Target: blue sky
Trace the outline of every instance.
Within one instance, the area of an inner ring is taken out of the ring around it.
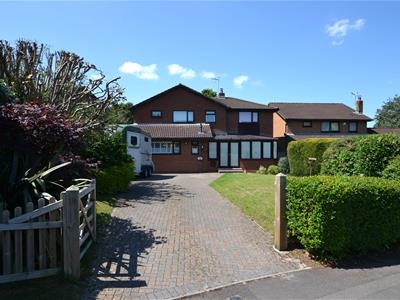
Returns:
[[[203,77],[220,76],[220,83],[227,95],[264,103],[272,101],[323,102],[343,102],[354,107],[353,91],[359,92],[365,100],[365,113],[372,117],[386,99],[400,93],[400,2],[183,2],[33,2],[1,2],[0,38],[12,41],[21,38],[32,39],[49,44],[53,50],[63,49],[75,52],[100,68],[109,77],[121,76],[121,85],[125,88],[128,100],[134,103],[145,99],[178,83],[182,83],[199,90],[209,87],[216,89],[216,82]]]

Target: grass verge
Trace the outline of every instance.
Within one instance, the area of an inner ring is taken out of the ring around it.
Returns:
[[[81,268],[81,279],[78,281],[66,281],[61,275],[33,280],[4,284],[0,284],[0,300],[24,300],[28,299],[37,300],[79,300],[81,297],[86,287],[86,280],[88,276],[92,274],[93,261],[95,257],[95,243],[87,253],[82,261]],[[111,213],[115,204],[115,198],[110,196],[100,196],[96,206],[97,234],[98,239],[101,239],[104,235],[106,225],[111,221]]]
[[[255,221],[271,234],[274,232],[274,184],[275,176],[271,175],[265,175],[248,173],[250,174],[225,174],[214,181],[210,185],[224,197],[240,208],[245,214]]]

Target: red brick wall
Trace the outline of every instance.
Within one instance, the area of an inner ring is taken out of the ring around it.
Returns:
[[[286,128],[286,121],[282,119],[282,118],[277,112],[273,113],[273,137],[283,137],[285,136]]]
[[[211,124],[213,128],[226,131],[226,109],[222,106],[201,96],[182,88],[183,89],[175,89],[165,94],[159,96],[157,100],[144,103],[134,109],[133,114],[134,121],[137,123],[173,123],[173,111],[186,110],[194,111],[194,123],[205,123],[205,114],[207,110],[216,111],[216,124]],[[162,118],[157,118],[151,117],[151,111],[162,111]]]
[[[312,121],[312,127],[303,127],[303,121],[301,120],[291,120],[287,121],[287,133],[299,134],[300,133],[316,133],[321,134],[321,122],[323,121],[318,121],[316,120]],[[339,121],[340,129],[340,133],[344,133],[345,134],[349,133],[348,129],[348,125],[349,121],[343,120],[345,121]],[[364,121],[359,121],[358,124],[358,132],[356,133],[367,133],[367,123]]]
[[[181,140],[181,155],[167,154],[153,154],[153,160],[155,167],[157,173],[188,173],[205,172],[216,171],[218,168],[217,163],[215,168],[212,167],[210,162],[208,159],[208,141],[199,141],[200,151],[198,155],[191,155],[191,140]],[[196,158],[201,157],[204,159],[200,161]]]

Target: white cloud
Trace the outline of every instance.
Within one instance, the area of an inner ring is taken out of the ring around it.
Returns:
[[[245,75],[242,75],[238,76],[233,79],[233,84],[234,82],[235,87],[240,88],[242,88],[244,83],[249,80],[249,77]]]
[[[213,72],[205,71],[203,71],[201,76],[204,78],[209,79],[217,78],[217,74]]]
[[[335,39],[333,42],[332,40],[332,45],[335,46],[341,46],[344,42],[344,40],[338,40],[336,41]]]
[[[149,80],[155,80],[159,79],[159,75],[156,72],[157,68],[156,64],[152,64],[147,66],[142,65],[138,63],[128,61],[123,63],[123,65],[119,68],[120,72],[134,75],[140,79]]]
[[[365,19],[359,19],[351,23],[349,19],[342,19],[332,24],[327,24],[325,27],[326,33],[331,37],[343,37],[347,35],[350,31],[359,31],[364,27],[365,23]]]
[[[178,64],[171,64],[169,65],[168,66],[169,74],[172,75],[180,75],[181,78],[188,79],[194,78],[196,76],[196,72],[194,70],[183,67]]]

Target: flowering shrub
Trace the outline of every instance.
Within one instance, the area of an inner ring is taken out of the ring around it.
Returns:
[[[80,135],[85,131],[79,124],[74,123],[65,117],[52,106],[40,106],[33,104],[10,104],[0,108],[0,147],[23,153],[32,152],[44,155],[53,155],[61,150],[71,150],[81,145]]]

